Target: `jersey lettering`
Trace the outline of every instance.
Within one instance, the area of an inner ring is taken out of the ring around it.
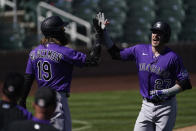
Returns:
[[[167,78],[170,74],[170,72],[163,70],[165,69],[160,69],[162,68],[158,66],[153,64],[140,63],[139,66],[139,71],[145,71],[149,72],[154,73],[163,77],[163,78]]]
[[[171,79],[163,79],[165,80],[160,79],[156,79],[155,81],[154,88],[155,89],[159,90],[166,89],[170,88],[171,84]]]
[[[52,75],[51,64],[47,61],[43,61],[43,63],[40,59],[37,63],[38,75],[38,79],[41,80],[49,81],[52,77]]]
[[[35,51],[37,52],[33,51],[31,52],[30,55],[31,60],[34,60],[38,58],[44,58],[49,59],[55,62],[61,62],[59,61],[63,58],[63,54],[57,52],[52,50],[42,49],[38,49],[40,50]]]

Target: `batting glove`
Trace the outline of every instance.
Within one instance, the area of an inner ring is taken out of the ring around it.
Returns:
[[[108,20],[106,18],[105,20],[104,13],[100,12],[98,14],[97,13],[95,18],[93,18],[93,24],[97,32],[100,33],[105,29],[107,24],[109,24]]]
[[[152,90],[151,92],[150,90],[150,95],[152,99],[157,97],[158,98],[162,100],[163,100],[168,97],[168,93],[167,90]]]
[[[150,95],[155,95],[160,96],[158,95],[163,95],[163,91],[161,90],[152,90],[151,92],[150,90]]]

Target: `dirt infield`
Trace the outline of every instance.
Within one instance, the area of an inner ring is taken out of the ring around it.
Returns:
[[[173,130],[174,131],[196,131],[196,125],[192,126],[186,127],[185,128],[181,128]]]

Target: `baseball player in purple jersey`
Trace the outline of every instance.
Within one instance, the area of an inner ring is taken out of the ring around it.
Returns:
[[[170,27],[166,22],[159,21],[154,24],[151,29],[152,33],[151,38],[151,44],[140,44],[124,49],[120,49],[113,43],[109,37],[105,28],[107,21],[104,17],[104,13],[98,13],[96,17],[93,21],[95,27],[97,31],[97,38],[100,38],[99,42],[103,42],[111,55],[113,59],[126,61],[129,60],[135,61],[138,72],[140,88],[140,92],[143,98],[142,107],[135,124],[134,131],[172,131],[175,124],[177,108],[176,98],[175,95],[180,92],[192,88],[189,78],[188,72],[183,65],[182,59],[174,52],[164,45],[169,42],[171,31]],[[175,82],[178,81],[178,83]]]
[[[28,61],[26,69],[25,82],[25,89],[23,98],[20,103],[21,105],[25,106],[26,99],[33,81],[35,77],[39,87],[50,87],[56,91],[57,95],[58,102],[57,103],[57,107],[54,116],[51,120],[51,122],[55,127],[61,131],[71,131],[71,120],[69,108],[67,98],[70,94],[70,87],[72,79],[72,72],[74,66],[82,67],[87,66],[94,66],[98,65],[100,55],[101,47],[97,42],[89,54],[89,55],[77,51],[65,46],[68,42],[64,27],[66,24],[60,17],[56,16],[52,16],[45,19],[41,24],[41,30],[44,36],[45,37],[41,40],[41,44],[34,49],[30,52]]]

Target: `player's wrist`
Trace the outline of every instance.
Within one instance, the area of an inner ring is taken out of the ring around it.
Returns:
[[[98,35],[102,35],[104,31],[105,30],[100,29],[102,28],[98,26],[99,27],[95,27],[95,30]]]
[[[169,96],[170,94],[168,90],[169,89],[163,89],[162,91],[161,89],[162,95]]]
[[[182,91],[182,88],[177,84],[174,85],[174,86],[168,89],[164,89],[163,92],[169,96],[178,94],[178,93]]]
[[[108,30],[104,30],[103,35],[104,39],[104,43],[107,49],[110,49],[114,44],[109,35],[107,31]]]

